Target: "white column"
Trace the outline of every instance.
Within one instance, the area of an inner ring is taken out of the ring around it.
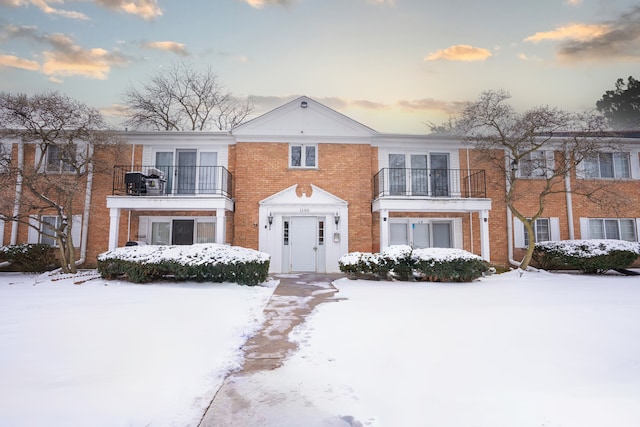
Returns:
[[[216,209],[216,239],[216,243],[220,244],[224,244],[226,239],[225,226],[225,209]]]
[[[490,262],[490,253],[489,230],[489,222],[488,224],[489,210],[483,210],[479,212],[480,225],[481,251],[481,256],[485,261]]]
[[[109,243],[108,250],[113,250],[117,248],[118,244],[118,236],[120,219],[121,209],[119,208],[110,208],[110,216],[109,239]]]
[[[389,245],[389,210],[380,210],[380,252]]]

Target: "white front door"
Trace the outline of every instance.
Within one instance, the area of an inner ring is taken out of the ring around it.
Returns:
[[[289,238],[290,244],[291,268],[292,272],[315,272],[317,267],[317,252],[318,248],[317,241],[317,229],[318,219],[315,217],[291,217],[290,221]]]

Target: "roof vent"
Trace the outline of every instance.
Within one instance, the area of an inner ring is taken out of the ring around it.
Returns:
[[[307,101],[302,101],[300,105],[302,109],[303,108],[304,109],[308,107],[308,105]]]

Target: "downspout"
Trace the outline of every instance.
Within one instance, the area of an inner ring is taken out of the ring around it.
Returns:
[[[474,253],[474,248],[473,219],[473,213],[469,211],[470,231],[470,245],[471,253]],[[470,178],[471,180],[470,173],[470,160],[469,158],[470,152],[469,148],[466,148],[466,152],[467,174],[467,185],[470,192],[471,187]]]
[[[16,182],[16,188],[14,202],[13,217],[17,218],[20,213],[20,205],[23,183],[23,178],[22,173],[24,165],[24,143],[21,139],[18,144],[18,167],[20,172],[18,175]],[[18,221],[14,219],[12,225],[10,241],[10,245],[14,245],[17,243],[18,233]],[[0,268],[7,267],[13,263],[10,261],[0,262]]]
[[[89,151],[88,155],[90,160],[87,165],[88,169],[84,208],[83,215],[83,219],[81,235],[80,258],[75,263],[76,266],[83,264],[86,260],[89,220],[89,215],[91,206],[92,184],[94,171],[93,164],[93,148],[91,144],[89,144],[88,151]]]
[[[575,234],[573,216],[572,197],[571,193],[571,189],[570,170],[565,173],[565,193],[566,199],[567,213],[569,236],[570,241],[575,239]],[[569,155],[565,152],[565,156]]]
[[[521,263],[517,261],[513,258],[514,254],[513,233],[513,219],[512,214],[510,210],[507,205],[506,209],[507,225],[507,233],[508,255],[508,261],[510,264],[519,268]],[[508,171],[510,170],[509,157],[505,154],[505,170]],[[506,191],[509,191],[510,187],[509,179],[505,175],[506,185]]]

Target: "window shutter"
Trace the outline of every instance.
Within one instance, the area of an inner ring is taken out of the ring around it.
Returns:
[[[639,241],[640,243],[640,218],[636,218],[635,223],[636,221],[636,241]]]
[[[582,161],[576,165],[576,178],[579,179],[586,179],[585,164],[585,160]]]
[[[0,221],[0,246],[4,246],[4,229],[5,221],[1,220]]]
[[[579,219],[580,225],[580,232],[581,238],[582,240],[586,240],[590,238],[589,225],[589,219],[587,218],[581,218]]]
[[[555,217],[551,217],[550,220],[550,240],[553,241],[557,241],[561,240],[560,233],[559,218]]]
[[[37,216],[32,215],[29,219],[28,236],[27,243],[31,243],[34,244],[39,243],[39,222]]]
[[[72,220],[72,239],[74,247],[80,247],[81,240],[82,222],[82,215],[73,215]]]
[[[149,221],[149,217],[145,216],[140,216],[139,219],[138,234],[137,239],[149,243],[151,242],[151,237],[147,238],[148,225]]]
[[[513,220],[514,247],[518,248],[525,248],[524,240],[524,226],[522,222],[518,218],[514,217]]]
[[[630,154],[630,168],[631,178],[634,179],[640,179],[640,166],[639,159],[640,153],[636,151],[632,151]]]
[[[555,172],[555,152],[552,150],[548,151],[545,151],[546,161],[546,174],[547,178],[548,178],[552,177]]]
[[[453,222],[454,228],[454,242],[455,248],[460,249],[464,249],[463,244],[462,218],[455,218]]]

